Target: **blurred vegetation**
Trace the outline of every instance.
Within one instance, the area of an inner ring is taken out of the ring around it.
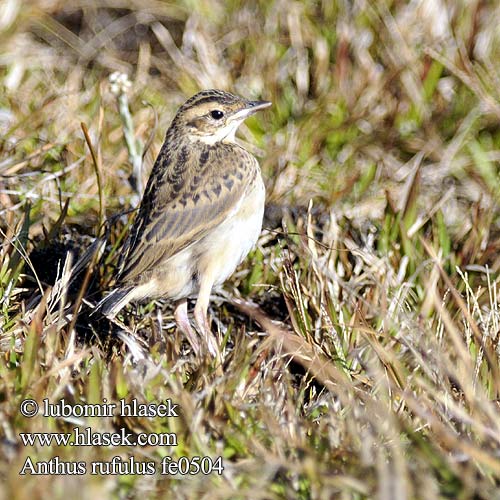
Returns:
[[[261,498],[500,499],[500,355],[497,287],[500,262],[500,32],[500,5],[496,1],[397,0],[251,1],[71,0],[3,0],[0,7],[0,492],[7,498]],[[114,267],[137,201],[133,147],[139,156],[144,146],[143,174],[146,179],[175,111],[189,96],[204,88],[222,88],[249,98],[271,99],[273,107],[240,126],[239,140],[260,159],[267,187],[265,227],[257,247],[212,302],[213,327],[224,346],[222,373],[210,359],[196,360],[173,323],[170,304],[155,303],[130,306],[115,325],[88,312],[113,280]],[[109,461],[115,456],[159,463],[164,456],[223,456],[223,475],[169,476],[18,476],[27,455],[34,460]],[[27,397],[85,403],[126,401],[159,402],[170,397],[183,410],[181,419],[116,418],[106,419],[22,418],[18,404]],[[176,432],[178,447],[22,447],[19,432],[69,432],[76,425],[97,431]],[[128,75],[131,85],[125,96],[132,120],[126,118],[108,77],[116,72]]]

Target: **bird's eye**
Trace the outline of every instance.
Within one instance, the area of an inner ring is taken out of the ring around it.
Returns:
[[[214,110],[210,112],[211,117],[216,120],[217,120],[221,119],[224,115],[224,113],[222,111],[218,110]]]

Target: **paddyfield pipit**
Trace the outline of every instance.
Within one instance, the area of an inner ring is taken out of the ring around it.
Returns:
[[[265,190],[259,166],[255,157],[235,142],[235,133],[238,127],[247,117],[272,104],[266,101],[250,101],[221,90],[205,90],[193,96],[181,106],[172,122],[151,173],[135,220],[123,248],[116,287],[97,305],[105,315],[112,318],[129,302],[162,297],[175,301],[175,319],[178,326],[184,333],[197,354],[201,352],[202,345],[189,320],[187,309],[187,298],[197,296],[193,315],[198,329],[211,353],[217,356],[218,348],[207,318],[207,311],[212,288],[224,282],[254,246],[261,231],[264,208]]]

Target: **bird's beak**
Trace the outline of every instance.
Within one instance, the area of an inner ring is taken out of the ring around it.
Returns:
[[[248,115],[250,115],[254,113],[259,110],[264,109],[271,106],[273,102],[265,101],[248,101],[247,108],[245,108],[249,111]]]
[[[262,109],[264,109],[272,105],[272,102],[266,101],[247,101],[246,106],[242,109],[233,115],[230,119],[230,121],[241,121],[245,119],[249,116]]]

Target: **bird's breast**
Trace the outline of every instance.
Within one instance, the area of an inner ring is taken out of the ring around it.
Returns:
[[[234,271],[254,246],[261,232],[265,200],[265,187],[259,170],[257,175],[240,201],[234,212],[223,222],[204,237],[199,246],[198,271],[200,276],[207,274],[213,277],[214,285],[218,285],[224,282]]]

